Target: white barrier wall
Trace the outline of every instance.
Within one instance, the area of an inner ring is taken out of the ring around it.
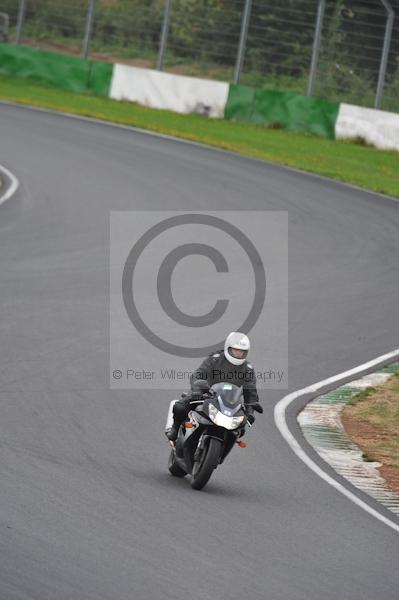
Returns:
[[[335,130],[336,139],[352,139],[360,137],[380,149],[395,150],[399,150],[399,114],[367,108],[341,103],[339,109]]]
[[[223,118],[230,87],[228,83],[201,79],[119,64],[114,65],[109,95],[112,99],[131,101],[153,108],[168,110],[180,113],[197,113],[216,118]],[[395,150],[399,151],[399,114],[342,103],[339,108],[335,129],[335,139],[349,139],[362,138],[367,142],[380,149]]]
[[[229,83],[208,80],[204,80],[151,70],[115,64],[110,89],[110,97],[114,99],[132,101],[149,107],[169,110],[181,113],[196,113],[205,114],[211,117],[223,118],[229,90]]]

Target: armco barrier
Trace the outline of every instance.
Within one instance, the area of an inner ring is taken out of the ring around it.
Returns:
[[[113,64],[94,61],[86,61],[80,58],[3,43],[0,46],[0,74],[13,75],[52,85],[59,88],[75,92],[89,92],[97,95],[108,96],[113,68]]]
[[[335,131],[337,139],[354,139],[359,138],[376,147],[382,149],[399,151],[399,114],[356,106],[342,103],[340,106]]]
[[[176,75],[153,70],[138,68],[115,63],[110,91],[110,98],[133,101],[149,107],[168,110],[181,113],[197,113],[204,114],[210,117],[219,118],[223,117],[229,89],[228,83]]]
[[[214,81],[182,76],[124,65],[98,62],[4,43],[0,43],[0,73],[22,77],[74,92],[84,92],[116,99],[133,101],[146,106],[183,113],[199,113],[210,116],[268,125],[276,125],[294,131],[306,131],[333,139],[352,139],[361,138],[370,144],[382,149],[399,150],[399,114],[328,101],[287,92],[272,91]]]
[[[297,131],[307,131],[334,139],[335,135],[335,125],[339,107],[338,103],[291,93],[258,89],[239,85],[231,85],[228,100],[225,111],[225,118],[247,121],[255,123],[276,124],[287,129]]]

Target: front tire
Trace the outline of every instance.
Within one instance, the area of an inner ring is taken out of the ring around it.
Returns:
[[[221,453],[221,441],[215,438],[209,438],[208,446],[204,449],[199,461],[195,461],[191,481],[191,486],[193,489],[200,490],[206,485],[218,463]]]
[[[170,453],[168,463],[168,467],[169,471],[173,476],[183,478],[186,474],[186,473],[176,462],[175,449],[174,451],[173,447]]]

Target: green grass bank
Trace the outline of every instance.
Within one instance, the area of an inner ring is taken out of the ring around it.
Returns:
[[[364,460],[368,462],[381,462],[380,472],[392,489],[399,494],[399,371],[397,371],[386,383],[375,388],[370,387],[356,394],[344,409],[342,416],[343,425],[350,438],[362,449]]]

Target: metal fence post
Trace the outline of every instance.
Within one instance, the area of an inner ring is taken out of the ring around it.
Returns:
[[[22,39],[22,33],[25,17],[27,0],[20,0],[18,15],[16,33],[16,38],[15,42],[16,44],[20,44]]]
[[[95,10],[96,0],[89,0],[88,12],[87,12],[85,32],[84,37],[82,54],[84,59],[87,60],[89,53],[90,42],[91,40],[94,21]]]
[[[8,41],[9,21],[9,15],[6,13],[0,12],[0,20],[2,20],[2,24],[0,28],[0,42],[6,42]]]
[[[323,26],[324,17],[326,2],[325,0],[319,0],[318,6],[316,23],[315,32],[313,43],[311,63],[308,81],[307,92],[307,96],[312,96],[314,91],[314,87],[317,71],[318,62],[320,51],[322,30]]]
[[[386,71],[389,55],[391,39],[395,13],[391,6],[387,0],[380,0],[388,14],[385,31],[383,47],[380,65],[375,101],[375,109],[380,109],[381,105],[385,80]]]
[[[234,83],[239,84],[241,74],[243,66],[245,54],[246,44],[249,24],[251,13],[252,4],[252,0],[245,0],[245,2],[242,19],[239,44],[236,63],[234,77]]]
[[[156,68],[161,71],[163,70],[164,59],[166,50],[169,30],[172,4],[172,0],[165,0],[165,5],[163,23],[160,42],[158,58]]]

